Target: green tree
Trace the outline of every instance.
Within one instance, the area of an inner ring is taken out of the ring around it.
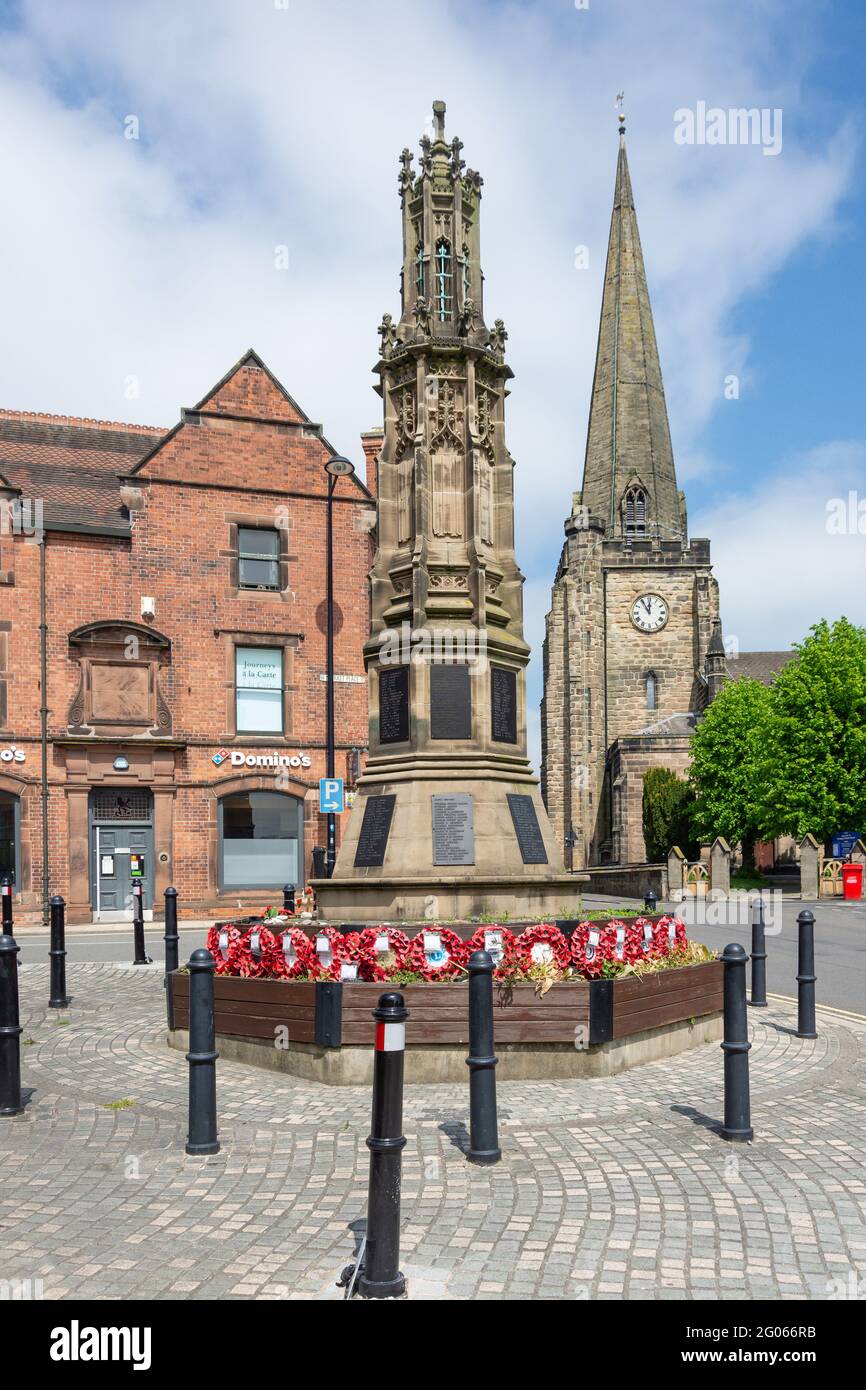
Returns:
[[[644,775],[643,790],[643,830],[648,862],[664,862],[672,846],[678,845],[690,860],[696,858],[698,850],[690,831],[690,817],[693,795],[688,783],[667,768],[652,768]]]
[[[756,681],[745,679],[728,683],[713,700],[693,735],[690,780],[695,797],[692,813],[692,827],[698,838],[706,843],[721,834],[731,845],[742,844],[744,867],[754,867],[754,846],[765,821],[766,791],[764,780],[764,744],[773,691]]]
[[[820,841],[840,829],[866,830],[866,630],[855,626],[843,617],[830,625],[825,619],[815,625],[803,643],[796,646],[797,656],[779,674],[773,686],[771,706],[765,729],[762,830],[767,836],[789,834],[799,838],[811,831]]]

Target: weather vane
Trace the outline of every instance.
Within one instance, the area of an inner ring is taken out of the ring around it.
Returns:
[[[624,98],[624,91],[621,91],[617,94],[616,99],[619,124],[621,128],[624,128],[625,122],[625,118],[623,106]]]

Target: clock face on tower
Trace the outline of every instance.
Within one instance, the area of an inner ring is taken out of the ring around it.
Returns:
[[[649,633],[660,631],[666,624],[669,616],[668,606],[665,601],[657,594],[650,593],[639,596],[633,603],[630,614],[632,622],[641,631]]]

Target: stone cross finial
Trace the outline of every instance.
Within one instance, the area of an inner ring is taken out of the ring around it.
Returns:
[[[446,106],[445,102],[440,100],[433,103],[434,126],[434,138],[438,141],[444,141],[445,135],[445,118]]]
[[[402,195],[411,187],[413,180],[412,161],[413,157],[411,152],[408,148],[404,148],[400,156],[400,161],[401,167],[399,177],[399,188]]]

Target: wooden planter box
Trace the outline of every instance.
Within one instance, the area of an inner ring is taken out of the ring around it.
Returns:
[[[723,965],[721,960],[640,977],[593,981],[568,981],[555,984],[542,996],[532,983],[519,983],[506,991],[494,984],[494,1032],[496,1045],[537,1044],[600,1045],[720,1011],[723,1003]],[[373,1031],[371,1012],[388,984],[360,982],[293,982],[220,976],[214,977],[215,1023],[217,1036],[273,1041],[278,1029],[285,1028],[290,1042],[332,1049],[371,1046]],[[468,987],[463,983],[415,983],[399,987],[409,1011],[407,1046],[468,1046]],[[169,977],[174,1029],[188,1030],[189,1006],[189,975],[180,970]]]

